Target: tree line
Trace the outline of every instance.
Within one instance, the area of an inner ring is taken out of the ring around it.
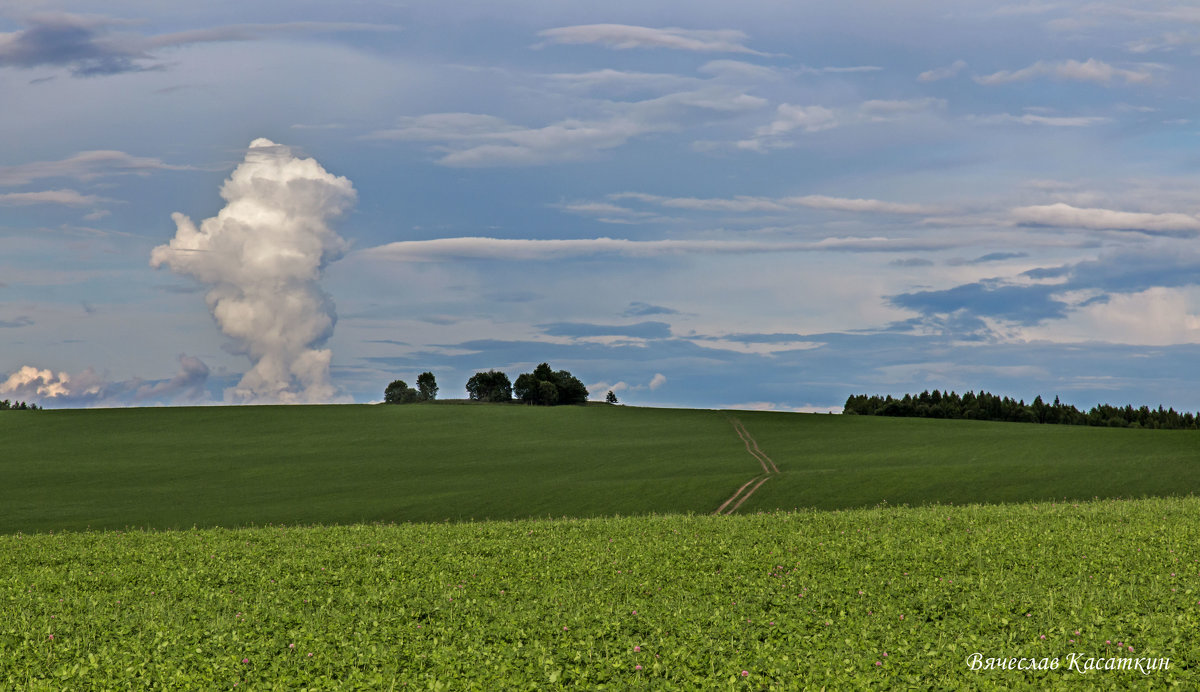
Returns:
[[[582,404],[587,402],[588,391],[581,381],[566,370],[554,370],[546,363],[540,363],[532,372],[519,374],[514,384],[504,372],[493,370],[476,372],[465,385],[469,400],[487,402],[511,402],[515,399],[527,404],[544,406]],[[402,380],[392,381],[385,390],[384,402],[393,404],[410,403],[435,400],[438,389],[433,373],[426,372],[417,377],[417,390],[411,388]],[[606,400],[610,403],[617,403],[615,395],[610,391]]]
[[[1189,412],[1176,412],[1173,408],[1119,407],[1106,404],[1097,405],[1084,412],[1069,404],[1062,404],[1057,395],[1052,404],[1045,403],[1039,394],[1031,403],[982,391],[978,393],[970,391],[961,396],[954,392],[942,393],[935,389],[917,395],[905,394],[903,398],[874,395],[850,395],[843,409],[843,414],[999,421],[1053,424],[1160,429],[1197,429],[1200,425],[1200,415]]]
[[[12,401],[5,399],[0,401],[0,410],[40,410],[43,408],[34,403],[27,403],[23,401]]]

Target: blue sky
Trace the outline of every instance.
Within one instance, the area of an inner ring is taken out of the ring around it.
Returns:
[[[1032,2],[659,3],[211,2],[182,6],[124,0],[103,3],[15,0],[0,10],[0,396],[60,406],[379,400],[387,382],[433,371],[445,397],[463,396],[465,380],[478,369],[526,372],[542,360],[575,373],[599,399],[610,387],[627,404],[835,411],[849,394],[981,389],[1028,399],[1038,394],[1085,406],[1101,402],[1200,409],[1200,128],[1196,121],[1200,10],[1176,3]]]

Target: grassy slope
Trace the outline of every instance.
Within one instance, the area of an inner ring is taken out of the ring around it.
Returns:
[[[615,407],[429,406],[414,405],[178,408],[7,412],[0,416],[0,532],[95,528],[225,526],[272,523],[303,524],[375,521],[429,521],[710,511],[760,470],[722,412]],[[760,488],[738,512],[793,507],[840,508],[890,504],[959,503],[1200,493],[1200,436],[1193,431],[1145,431],[977,422],[741,412],[736,414],[783,471]]]
[[[0,689],[232,689],[430,689],[821,689],[1135,689],[1200,689],[1200,602],[1200,498],[1087,503],[907,508],[768,514],[738,517],[682,516],[486,523],[0,536]],[[1171,668],[1144,676],[1137,672],[1069,670],[1065,656],[1111,658],[1120,655],[1172,659]],[[1059,672],[969,671],[966,658],[976,651],[990,657],[1063,657]]]
[[[1052,499],[1080,499],[1200,494],[1200,436],[1194,431],[1158,431],[986,422],[846,416],[739,413],[739,418],[781,470],[781,475],[762,486],[740,511],[800,507],[827,509],[872,506],[880,503],[901,504],[1005,502]]]
[[[0,438],[5,448],[0,463],[0,531],[101,528],[231,526],[273,522],[295,524],[605,515],[659,512],[705,512],[715,507],[757,468],[720,412],[610,407],[414,406],[313,406],[68,410],[0,415]]]

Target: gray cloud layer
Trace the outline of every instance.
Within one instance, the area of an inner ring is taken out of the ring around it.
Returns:
[[[268,35],[344,31],[396,31],[394,26],[361,23],[329,22],[295,22],[272,24],[239,24],[148,36],[129,32],[136,22],[100,16],[52,12],[29,15],[25,21],[26,29],[0,35],[0,67],[32,68],[46,66],[67,67],[75,77],[92,77],[131,72],[163,69],[164,65],[153,52],[159,49],[203,42],[254,40]]]

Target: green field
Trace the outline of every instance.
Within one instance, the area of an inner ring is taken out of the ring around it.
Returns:
[[[412,405],[177,408],[7,412],[0,417],[0,689],[543,689],[992,689],[1200,687],[1200,521],[1200,450],[1197,433],[916,419],[638,408]],[[1061,661],[1059,670],[971,670],[971,654],[990,660]],[[711,516],[739,488],[766,478],[734,516]],[[1140,658],[1164,670],[1088,670]],[[756,444],[780,469],[768,474],[748,449]]]
[[[1151,689],[1200,687],[1200,499],[1175,499],[767,513],[747,516],[662,516],[575,520],[152,532],[100,532],[0,536],[0,689],[109,689],[656,689]],[[990,659],[1059,660],[1059,670],[970,670],[972,653]],[[1146,671],[1090,669],[1139,659],[1168,667]]]
[[[736,415],[780,469],[740,508],[738,513],[804,507],[831,509],[907,504],[986,502],[1181,495],[1200,491],[1200,438],[1195,431],[1155,431],[959,421],[596,406],[568,407],[412,405],[170,408],[5,412],[1,415],[0,532],[99,529],[328,524],[601,516],[659,513],[709,513],[762,469],[736,434],[729,417]]]

